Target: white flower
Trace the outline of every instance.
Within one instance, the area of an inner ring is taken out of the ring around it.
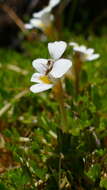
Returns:
[[[49,28],[51,24],[54,19],[53,13],[52,15],[51,13],[52,9],[61,1],[59,0],[50,0],[49,5],[47,6],[42,10],[38,12],[34,13],[33,12],[33,17],[30,21],[30,23],[26,24],[25,23],[25,28],[27,29],[38,28],[42,30],[43,31],[45,31],[47,27],[48,28]]]
[[[46,14],[42,16],[41,19],[37,18],[32,18],[30,21],[30,25],[31,23],[32,28],[38,28],[43,31],[44,31],[48,28],[49,28],[51,24],[54,19],[53,15],[49,13],[44,13]]]
[[[59,59],[61,57],[65,50],[67,46],[67,44],[65,42],[61,41],[57,42],[49,43],[48,45],[48,49],[50,54],[52,58],[53,59],[37,59],[32,62],[33,67],[38,71],[32,75],[31,80],[32,82],[36,82],[37,84],[31,86],[30,89],[32,92],[36,93],[40,92],[45,91],[53,87],[56,80],[60,78],[69,70],[72,65],[72,62],[70,60],[66,59],[63,58]]]
[[[49,28],[51,24],[54,19],[53,15],[51,14],[49,13],[51,12],[44,12],[44,14],[43,12],[39,18],[39,12],[37,18],[36,15],[34,19],[33,17],[30,21],[30,23],[26,24],[25,23],[25,28],[28,29],[37,28],[43,31],[44,31],[48,28]]]
[[[99,58],[101,56],[98,54],[94,54],[94,49],[92,48],[87,48],[86,46],[82,45],[79,46],[78,44],[74,42],[70,42],[69,45],[72,46],[73,46],[73,50],[76,52],[80,53],[80,58],[81,56],[82,61],[91,61]]]

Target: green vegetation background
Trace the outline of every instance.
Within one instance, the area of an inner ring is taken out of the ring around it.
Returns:
[[[40,180],[42,180],[41,184],[38,185],[37,189],[46,190],[54,190],[58,189],[57,178],[58,180],[58,155],[59,149],[57,141],[52,132],[56,135],[58,128],[60,115],[58,106],[53,96],[51,91],[34,95],[29,90],[31,84],[30,79],[35,70],[32,67],[32,60],[38,58],[48,58],[47,42],[23,42],[24,53],[19,53],[11,49],[0,49],[0,114],[2,108],[9,103],[11,104],[7,110],[0,116],[0,126],[1,132],[6,139],[6,148],[9,152],[4,156],[11,160],[7,165],[6,171],[0,174],[0,190],[36,190],[35,183]],[[69,123],[69,133],[62,135],[62,140],[61,151],[64,156],[64,162],[62,159],[62,167],[61,171],[62,175],[62,181],[66,179],[66,183],[70,185],[61,189],[94,190],[107,189],[107,97],[107,38],[90,36],[90,39],[86,41],[82,36],[75,37],[73,34],[66,33],[62,40],[75,41],[80,44],[84,44],[90,47],[95,48],[95,52],[101,55],[100,59],[92,62],[87,62],[83,65],[80,84],[81,90],[80,94],[76,98],[73,81],[67,78],[65,79],[67,95],[66,104]],[[21,143],[17,140],[21,137],[29,137],[31,142]],[[15,99],[15,96],[28,88],[28,92],[20,98]],[[65,55],[69,58],[72,56],[72,51],[69,47]],[[4,153],[1,153],[0,159],[1,158]]]

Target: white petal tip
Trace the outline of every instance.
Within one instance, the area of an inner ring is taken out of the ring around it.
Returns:
[[[48,49],[50,54],[52,58],[56,60],[60,58],[66,49],[67,47],[67,43],[63,41],[54,41],[56,42],[52,42],[48,43]]]
[[[40,83],[42,84],[37,84],[33,85],[30,87],[30,91],[34,93],[39,93],[47,90],[53,87],[53,84],[48,84]]]

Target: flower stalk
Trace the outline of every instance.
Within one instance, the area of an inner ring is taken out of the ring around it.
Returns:
[[[61,127],[60,127],[63,133],[66,133],[68,129],[67,122],[68,124],[67,120],[67,116],[66,111],[64,104],[64,92],[61,81],[60,79],[55,86],[54,85],[53,91],[55,95],[55,97],[59,105],[60,112],[61,116]]]
[[[80,80],[80,76],[82,68],[83,63],[81,59],[80,58],[80,54],[77,52],[76,52],[74,57],[74,61],[73,65],[74,73],[75,87],[76,93],[78,95],[80,90],[80,86],[79,82]]]

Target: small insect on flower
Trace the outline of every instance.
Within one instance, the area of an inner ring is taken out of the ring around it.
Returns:
[[[63,76],[70,68],[72,66],[72,62],[70,60],[62,58],[60,58],[66,49],[67,45],[66,42],[62,41],[55,41],[57,42],[49,43],[48,44],[48,48],[51,58],[52,59],[42,59],[42,58],[34,60],[32,63],[33,67],[37,70],[37,72],[33,74],[31,78],[31,82],[36,82],[37,84],[31,86],[30,89],[32,92],[36,93],[40,92],[45,91],[53,87],[56,81],[57,80]]]
[[[30,21],[29,23],[25,24],[25,28],[28,29],[38,28],[39,29],[43,31],[44,32],[45,32],[52,27],[51,26],[51,25],[54,19],[53,13],[52,15],[51,13],[52,9],[57,5],[59,4],[60,0],[50,0],[49,3],[49,5],[45,7],[45,8],[38,12],[34,13],[33,12],[33,17]]]
[[[75,53],[79,53],[80,55],[81,61],[92,61],[97,59],[101,56],[99,54],[95,54],[94,51],[94,49],[92,48],[87,48],[86,46],[82,45],[79,46],[78,44],[74,42],[70,42],[69,45],[70,46],[72,46]]]

